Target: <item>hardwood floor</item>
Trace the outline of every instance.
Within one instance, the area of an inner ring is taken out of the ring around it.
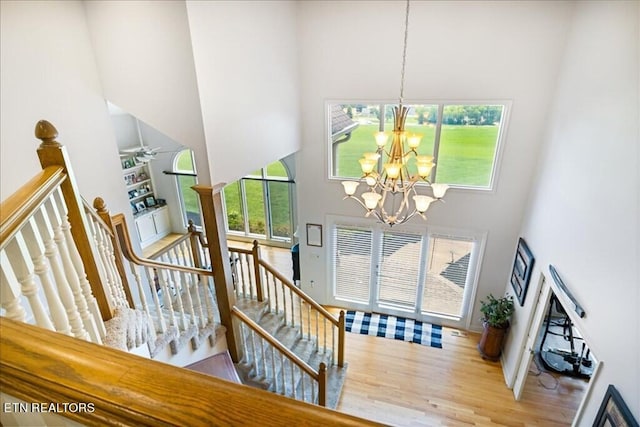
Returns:
[[[452,336],[452,329],[443,328],[443,348],[439,349],[388,339],[348,333],[345,353],[349,365],[343,392],[337,410],[391,425],[402,426],[485,426],[494,425],[517,426],[561,426],[570,425],[587,385],[584,381],[562,376],[554,377],[549,374],[530,375],[521,402],[515,401],[511,390],[506,387],[500,364],[484,361],[477,352],[478,335],[471,333],[466,337]],[[550,391],[544,387],[557,387]]]
[[[539,373],[534,364],[530,372],[521,401],[515,401],[512,392],[505,384],[500,363],[483,361],[476,348],[480,336],[471,332],[464,336],[452,336],[453,329],[443,328],[443,348],[439,349],[390,339],[347,333],[345,357],[349,365],[342,395],[337,407],[338,411],[395,426],[542,426],[549,427],[570,425],[588,385],[585,381],[564,376]],[[292,270],[290,250],[262,246],[261,252],[268,262],[288,276]],[[229,246],[244,248],[245,244],[230,241]],[[328,308],[337,315],[340,309]]]
[[[388,339],[347,333],[345,358],[349,364],[345,384],[336,410],[394,426],[550,426],[567,426],[571,424],[587,385],[585,381],[564,376],[540,373],[533,364],[521,401],[515,401],[511,390],[506,387],[500,363],[484,362],[476,348],[480,336],[471,332],[465,337],[452,336],[453,329],[443,328],[443,349],[435,348]],[[291,256],[287,249],[262,247],[262,256],[286,275],[291,271]],[[340,309],[328,308],[337,314]]]

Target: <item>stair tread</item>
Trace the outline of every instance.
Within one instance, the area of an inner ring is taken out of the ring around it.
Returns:
[[[242,383],[231,358],[228,351],[223,352],[201,360],[195,363],[186,366],[184,368],[210,375],[233,382],[241,384]]]

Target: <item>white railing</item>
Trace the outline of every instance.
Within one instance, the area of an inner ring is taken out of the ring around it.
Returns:
[[[102,343],[105,331],[101,315],[87,279],[83,263],[71,234],[65,201],[60,188],[66,178],[62,168],[49,167],[27,184],[16,195],[27,194],[22,200],[9,199],[1,205],[6,215],[3,219],[0,246],[1,303],[3,316],[26,323],[33,323],[41,327],[97,343]]]

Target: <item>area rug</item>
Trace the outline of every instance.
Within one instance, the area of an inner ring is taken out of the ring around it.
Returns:
[[[442,348],[442,328],[441,326],[405,318],[373,313],[367,313],[359,311],[347,311],[345,321],[346,331],[354,333],[389,338],[416,343],[437,348]]]

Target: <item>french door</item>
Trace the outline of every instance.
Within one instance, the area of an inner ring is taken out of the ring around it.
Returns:
[[[332,238],[330,249],[333,254],[332,272],[333,288],[332,303],[349,308],[385,313],[456,326],[465,326],[470,298],[476,281],[476,267],[481,239],[468,233],[439,233],[435,230],[399,230],[368,225],[349,225],[337,223],[331,225]]]

